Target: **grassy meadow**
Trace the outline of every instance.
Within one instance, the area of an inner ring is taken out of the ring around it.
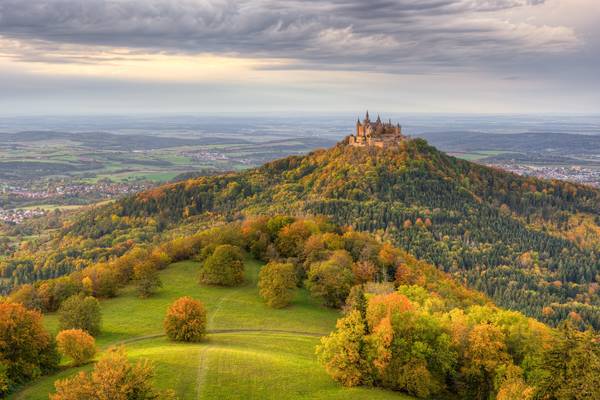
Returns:
[[[144,358],[152,361],[156,369],[155,384],[161,389],[173,389],[181,399],[411,399],[407,396],[377,389],[357,388],[345,388],[333,381],[318,363],[314,354],[319,338],[332,330],[339,315],[337,311],[325,308],[309,296],[305,290],[298,290],[291,307],[279,310],[270,309],[260,299],[256,285],[260,263],[250,259],[246,264],[246,284],[236,288],[223,288],[202,286],[197,283],[198,263],[191,261],[176,263],[160,273],[163,286],[152,298],[139,299],[133,287],[125,287],[117,298],[102,301],[103,330],[97,339],[97,344],[102,351],[115,344],[124,343],[132,360]],[[176,343],[170,342],[163,336],[162,321],[167,308],[172,301],[184,295],[203,301],[207,308],[209,334],[204,342],[198,344]],[[91,365],[75,369],[63,364],[63,369],[57,374],[38,379],[10,397],[14,400],[28,400],[47,399],[55,380],[70,376],[79,371],[92,369]],[[58,330],[57,315],[45,315],[46,326],[55,334]]]

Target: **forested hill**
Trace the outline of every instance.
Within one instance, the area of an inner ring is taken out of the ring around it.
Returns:
[[[162,230],[191,221],[231,220],[246,215],[266,213],[321,214],[331,216],[337,223],[351,225],[360,230],[377,231],[420,258],[431,262],[492,297],[499,305],[519,310],[547,322],[555,323],[569,316],[600,326],[600,300],[597,282],[600,278],[600,262],[594,254],[600,247],[600,228],[596,217],[600,210],[600,192],[591,188],[569,183],[522,177],[451,157],[430,146],[423,139],[413,139],[387,149],[349,147],[342,143],[330,149],[278,160],[245,172],[199,178],[161,187],[97,210],[64,230],[62,239],[80,237],[118,245],[133,231],[138,239],[148,238]]]

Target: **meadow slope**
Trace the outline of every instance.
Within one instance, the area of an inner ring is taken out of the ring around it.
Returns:
[[[147,300],[138,298],[133,287],[126,287],[119,297],[102,301],[103,331],[96,341],[103,351],[115,344],[125,344],[131,359],[147,358],[154,363],[156,370],[155,384],[162,389],[174,389],[180,399],[342,399],[410,399],[407,395],[375,389],[359,388],[345,388],[332,380],[317,362],[314,352],[320,336],[330,333],[340,313],[322,306],[303,289],[299,290],[291,306],[281,310],[270,309],[259,298],[256,283],[261,264],[249,259],[246,263],[246,284],[237,288],[223,288],[200,286],[197,282],[198,263],[191,261],[178,262],[160,273],[164,287],[155,295]],[[162,334],[162,322],[165,311],[171,302],[182,296],[190,296],[204,302],[208,309],[210,334],[202,344],[171,343]],[[8,398],[15,400],[30,400],[47,399],[55,380],[70,376],[81,370],[92,369],[90,365],[79,368],[65,368],[55,375],[40,378]],[[55,334],[58,329],[57,315],[51,314],[44,317],[47,327]]]

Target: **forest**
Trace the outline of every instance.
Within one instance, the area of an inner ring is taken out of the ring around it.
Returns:
[[[267,263],[259,271],[258,292],[269,308],[288,308],[294,291],[304,288],[325,306],[341,310],[335,330],[322,338],[315,351],[325,371],[335,380],[346,386],[378,387],[406,393],[417,398],[507,399],[594,399],[599,394],[600,352],[597,334],[591,330],[581,331],[580,321],[572,317],[554,329],[522,314],[497,307],[486,296],[455,281],[450,275],[371,234],[340,226],[323,217],[309,218],[277,215],[250,218],[158,242],[151,246],[136,246],[122,255],[61,277],[22,286],[0,304],[0,363],[0,396],[24,383],[56,370],[60,354],[72,359],[75,365],[89,361],[96,352],[93,338],[102,331],[101,310],[98,300],[117,297],[126,285],[134,284],[141,302],[155,295],[162,284],[158,273],[171,263],[192,258],[199,262],[198,281],[200,285],[234,287],[244,283],[244,258],[249,256]],[[206,312],[203,305],[185,296],[172,304],[166,315],[164,329],[169,340],[181,342],[203,342],[206,329]],[[103,387],[97,372],[89,378],[83,373],[55,383],[57,393],[50,397],[56,400],[68,400],[73,393],[89,393],[90,398],[115,390],[127,390],[128,383],[135,375],[118,378],[115,388]],[[60,329],[55,342],[42,325],[41,313],[58,311]],[[167,393],[157,395],[150,384],[151,373],[149,369],[136,384],[157,398],[173,398]],[[107,376],[119,377],[118,369],[102,358],[95,367]],[[112,349],[104,356],[118,364],[124,350]]]
[[[597,216],[600,209],[600,190],[561,181],[549,181],[523,177],[451,157],[437,150],[422,139],[411,139],[387,149],[353,148],[341,143],[332,148],[270,162],[261,167],[240,172],[196,178],[150,190],[115,203],[92,209],[65,222],[48,241],[26,243],[0,262],[1,289],[5,292],[20,284],[58,276],[123,253],[135,243],[149,243],[199,225],[206,226],[259,214],[326,215],[337,223],[362,231],[370,231],[444,271],[473,288],[484,292],[498,304],[555,325],[569,317],[600,328],[600,297],[598,290],[600,262],[595,254],[600,247],[600,228]]]

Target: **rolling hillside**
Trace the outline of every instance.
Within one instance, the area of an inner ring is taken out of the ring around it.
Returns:
[[[256,287],[257,273],[262,264],[250,259],[246,264],[246,284],[237,288],[200,287],[196,282],[200,263],[189,261],[174,264],[160,274],[165,286],[152,298],[140,300],[133,287],[126,287],[118,298],[102,301],[103,331],[97,339],[99,347],[105,350],[111,345],[125,344],[131,359],[150,359],[156,367],[155,385],[164,389],[173,389],[180,399],[200,398],[205,399],[235,398],[240,399],[338,399],[348,398],[365,399],[410,399],[409,396],[375,389],[345,388],[331,380],[317,363],[314,349],[320,337],[332,330],[340,313],[323,307],[304,290],[298,292],[291,307],[283,310],[269,309],[260,298]],[[208,339],[200,344],[172,343],[164,337],[162,323],[167,306],[180,296],[190,296],[204,302],[209,312]],[[54,381],[70,376],[81,370],[89,370],[90,366],[76,368],[69,368],[36,381],[8,398],[15,400],[46,400],[53,389]],[[58,332],[57,315],[51,314],[45,317],[46,324],[52,333]]]
[[[284,213],[300,215],[317,214],[330,216],[335,222],[382,235],[416,256],[432,263],[471,287],[485,292],[499,305],[521,311],[553,325],[570,315],[600,328],[600,298],[598,294],[600,234],[597,215],[600,211],[600,191],[575,184],[522,177],[451,157],[430,146],[423,139],[414,139],[386,149],[348,147],[343,142],[330,149],[282,159],[243,172],[197,178],[161,187],[88,212],[67,224],[53,240],[21,251],[0,265],[0,274],[6,287],[34,280],[58,276],[95,260],[123,253],[134,242],[150,241],[175,231],[185,232],[188,226],[210,225],[218,221],[235,220],[245,215]]]
[[[489,295],[500,305],[519,310],[548,322],[558,322],[574,311],[596,327],[600,327],[600,301],[597,292],[600,263],[595,254],[600,245],[600,230],[596,216],[600,211],[600,191],[591,188],[558,181],[546,181],[522,177],[451,157],[417,139],[404,142],[397,148],[382,149],[349,147],[341,144],[331,149],[314,152],[304,157],[288,157],[242,173],[196,179],[142,194],[122,201],[115,211],[119,216],[155,217],[167,224],[176,224],[192,216],[219,215],[225,218],[234,218],[239,214],[285,212],[329,215],[338,223],[350,225],[360,230],[379,231],[416,256],[430,262]]]

